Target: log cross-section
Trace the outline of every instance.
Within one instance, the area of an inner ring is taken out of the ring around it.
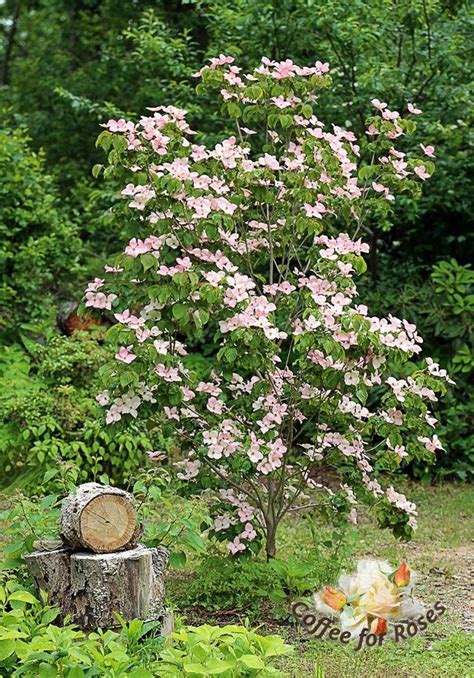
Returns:
[[[137,518],[135,504],[132,495],[125,491],[111,486],[104,486],[97,483],[86,483],[78,487],[75,493],[69,495],[63,504],[61,519],[61,538],[66,545],[74,549],[88,550],[98,553],[109,553],[135,546],[137,534],[136,527]]]

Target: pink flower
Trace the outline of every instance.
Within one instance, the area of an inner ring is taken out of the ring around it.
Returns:
[[[383,102],[377,99],[372,99],[371,102],[373,106],[377,109],[381,111],[387,107],[387,103]]]
[[[414,167],[414,170],[415,174],[423,180],[425,180],[431,176],[426,170],[425,166],[421,165],[419,166]]]
[[[235,537],[235,539],[227,544],[227,548],[232,555],[234,555],[246,549],[246,546],[240,541],[239,537]]]
[[[123,345],[115,355],[116,359],[127,364],[129,364],[135,360],[138,357],[129,350],[133,347],[131,346],[125,347]]]
[[[96,396],[96,401],[102,406],[109,404],[110,400],[110,396],[108,391],[104,389],[104,391]]]
[[[165,460],[167,456],[166,452],[158,451],[147,451],[146,453],[149,458],[153,461],[161,461]]]
[[[376,182],[372,182],[372,188],[377,192],[383,192],[387,200],[395,200],[394,196],[390,193],[389,188],[385,186],[382,184]]]
[[[399,112],[397,111],[390,111],[389,109],[385,109],[382,113],[382,117],[387,120],[397,120],[400,116]]]
[[[220,400],[214,397],[210,397],[207,403],[207,409],[211,412],[215,414],[219,415],[223,412],[224,403]]]
[[[427,437],[417,436],[417,439],[422,443],[423,443],[427,450],[434,453],[438,450],[444,450],[444,449],[437,435],[433,435],[431,439]]]
[[[253,527],[254,526],[250,523],[246,523],[244,531],[241,533],[240,537],[241,537],[248,540],[249,541],[253,541],[257,536],[257,534]]]
[[[95,294],[92,292],[88,292],[85,296],[86,301],[85,306],[94,308],[101,309],[111,310],[112,304],[115,299],[117,299],[117,295],[113,294],[106,295],[103,293],[99,292]]]
[[[418,115],[422,113],[421,109],[419,109],[413,104],[409,102],[407,105],[408,111],[413,114],[416,115]]]
[[[434,154],[435,149],[434,146],[429,145],[427,146],[426,146],[421,143],[420,142],[420,146],[424,153],[429,157],[435,157],[435,152]]]
[[[173,382],[180,382],[182,381],[181,377],[177,368],[171,367],[167,367],[159,362],[155,367],[155,371],[157,375],[161,377],[165,381],[170,383]]]
[[[147,252],[151,249],[149,245],[144,243],[142,240],[133,238],[125,249],[124,253],[129,256],[136,257]]]
[[[371,123],[366,131],[366,134],[371,135],[376,135],[380,134],[379,130],[378,129],[375,125],[376,124]]]
[[[314,217],[320,219],[326,210],[325,206],[322,203],[318,202],[314,206],[307,203],[304,204],[304,208],[307,217]]]
[[[177,468],[181,468],[184,470],[177,473],[177,477],[183,480],[190,480],[198,476],[201,465],[201,462],[198,460],[191,460],[187,459],[182,461],[174,463]]]
[[[356,371],[349,371],[351,372],[347,372],[344,376],[344,380],[347,385],[358,385],[360,381],[360,376],[358,372]]]

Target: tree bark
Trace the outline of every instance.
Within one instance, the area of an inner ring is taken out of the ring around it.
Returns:
[[[9,68],[15,40],[15,36],[18,28],[18,23],[21,7],[21,3],[17,2],[15,6],[11,24],[7,39],[7,43],[4,56],[2,71],[2,85],[7,85],[9,81]]]
[[[378,278],[378,243],[377,234],[374,226],[374,229],[370,241],[369,264],[369,268],[370,274],[372,281],[376,282]]]
[[[132,495],[120,489],[95,483],[86,483],[78,487],[75,493],[69,495],[63,504],[61,519],[61,537],[65,545],[81,550],[85,549],[100,553],[113,552],[135,546],[139,535],[136,529],[136,514],[135,503]]]
[[[276,553],[276,530],[277,526],[273,523],[267,523],[266,528],[266,557],[267,561],[275,557]]]
[[[139,545],[133,549],[116,553],[98,554],[83,552],[74,553],[64,548],[48,551],[33,552],[26,557],[28,569],[38,589],[47,591],[51,604],[60,607],[63,619],[68,613],[76,625],[85,630],[97,628],[112,628],[120,626],[113,612],[119,613],[127,622],[133,619],[152,620],[161,619],[168,632],[173,626],[165,606],[165,575],[168,559],[168,552],[164,547],[150,548]]]

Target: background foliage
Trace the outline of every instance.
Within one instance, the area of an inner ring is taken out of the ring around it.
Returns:
[[[98,337],[60,337],[54,321],[59,302],[79,299],[86,281],[100,272],[106,259],[120,250],[129,230],[128,224],[112,221],[109,208],[117,196],[91,175],[91,167],[102,159],[94,144],[101,123],[114,114],[142,115],[146,107],[172,103],[190,110],[190,123],[210,143],[226,131],[212,101],[195,97],[193,74],[207,57],[223,52],[236,56],[245,69],[254,65],[262,55],[305,63],[330,61],[334,85],[321,103],[320,118],[333,119],[360,134],[370,98],[383,96],[395,109],[410,99],[423,109],[419,134],[436,145],[437,171],[420,198],[399,200],[394,218],[369,224],[364,237],[370,243],[369,274],[361,294],[377,314],[389,310],[418,323],[429,353],[451,370],[458,385],[441,405],[446,449],[434,471],[418,466],[411,473],[424,478],[454,475],[465,480],[472,468],[472,334],[473,274],[468,265],[472,258],[472,91],[470,64],[472,20],[469,3],[457,0],[376,0],[372,2],[333,0],[165,0],[123,3],[112,0],[5,0],[0,6],[0,237],[0,331],[3,343],[1,375],[0,465],[8,482],[28,464],[53,465],[56,458],[81,459],[84,476],[99,471],[122,481],[143,463],[145,450],[155,442],[150,431],[134,429],[112,440],[100,424],[93,399],[96,373],[107,350]]]

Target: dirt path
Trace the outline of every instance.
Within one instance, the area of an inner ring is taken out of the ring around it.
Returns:
[[[454,548],[436,548],[436,564],[423,572],[423,568],[418,569],[419,578],[416,587],[416,593],[427,605],[439,600],[447,607],[447,612],[442,621],[452,623],[466,632],[474,632],[474,544],[467,544]],[[415,545],[407,547],[407,555],[413,563],[420,559],[420,546]],[[430,560],[434,562],[435,558],[431,556]]]

